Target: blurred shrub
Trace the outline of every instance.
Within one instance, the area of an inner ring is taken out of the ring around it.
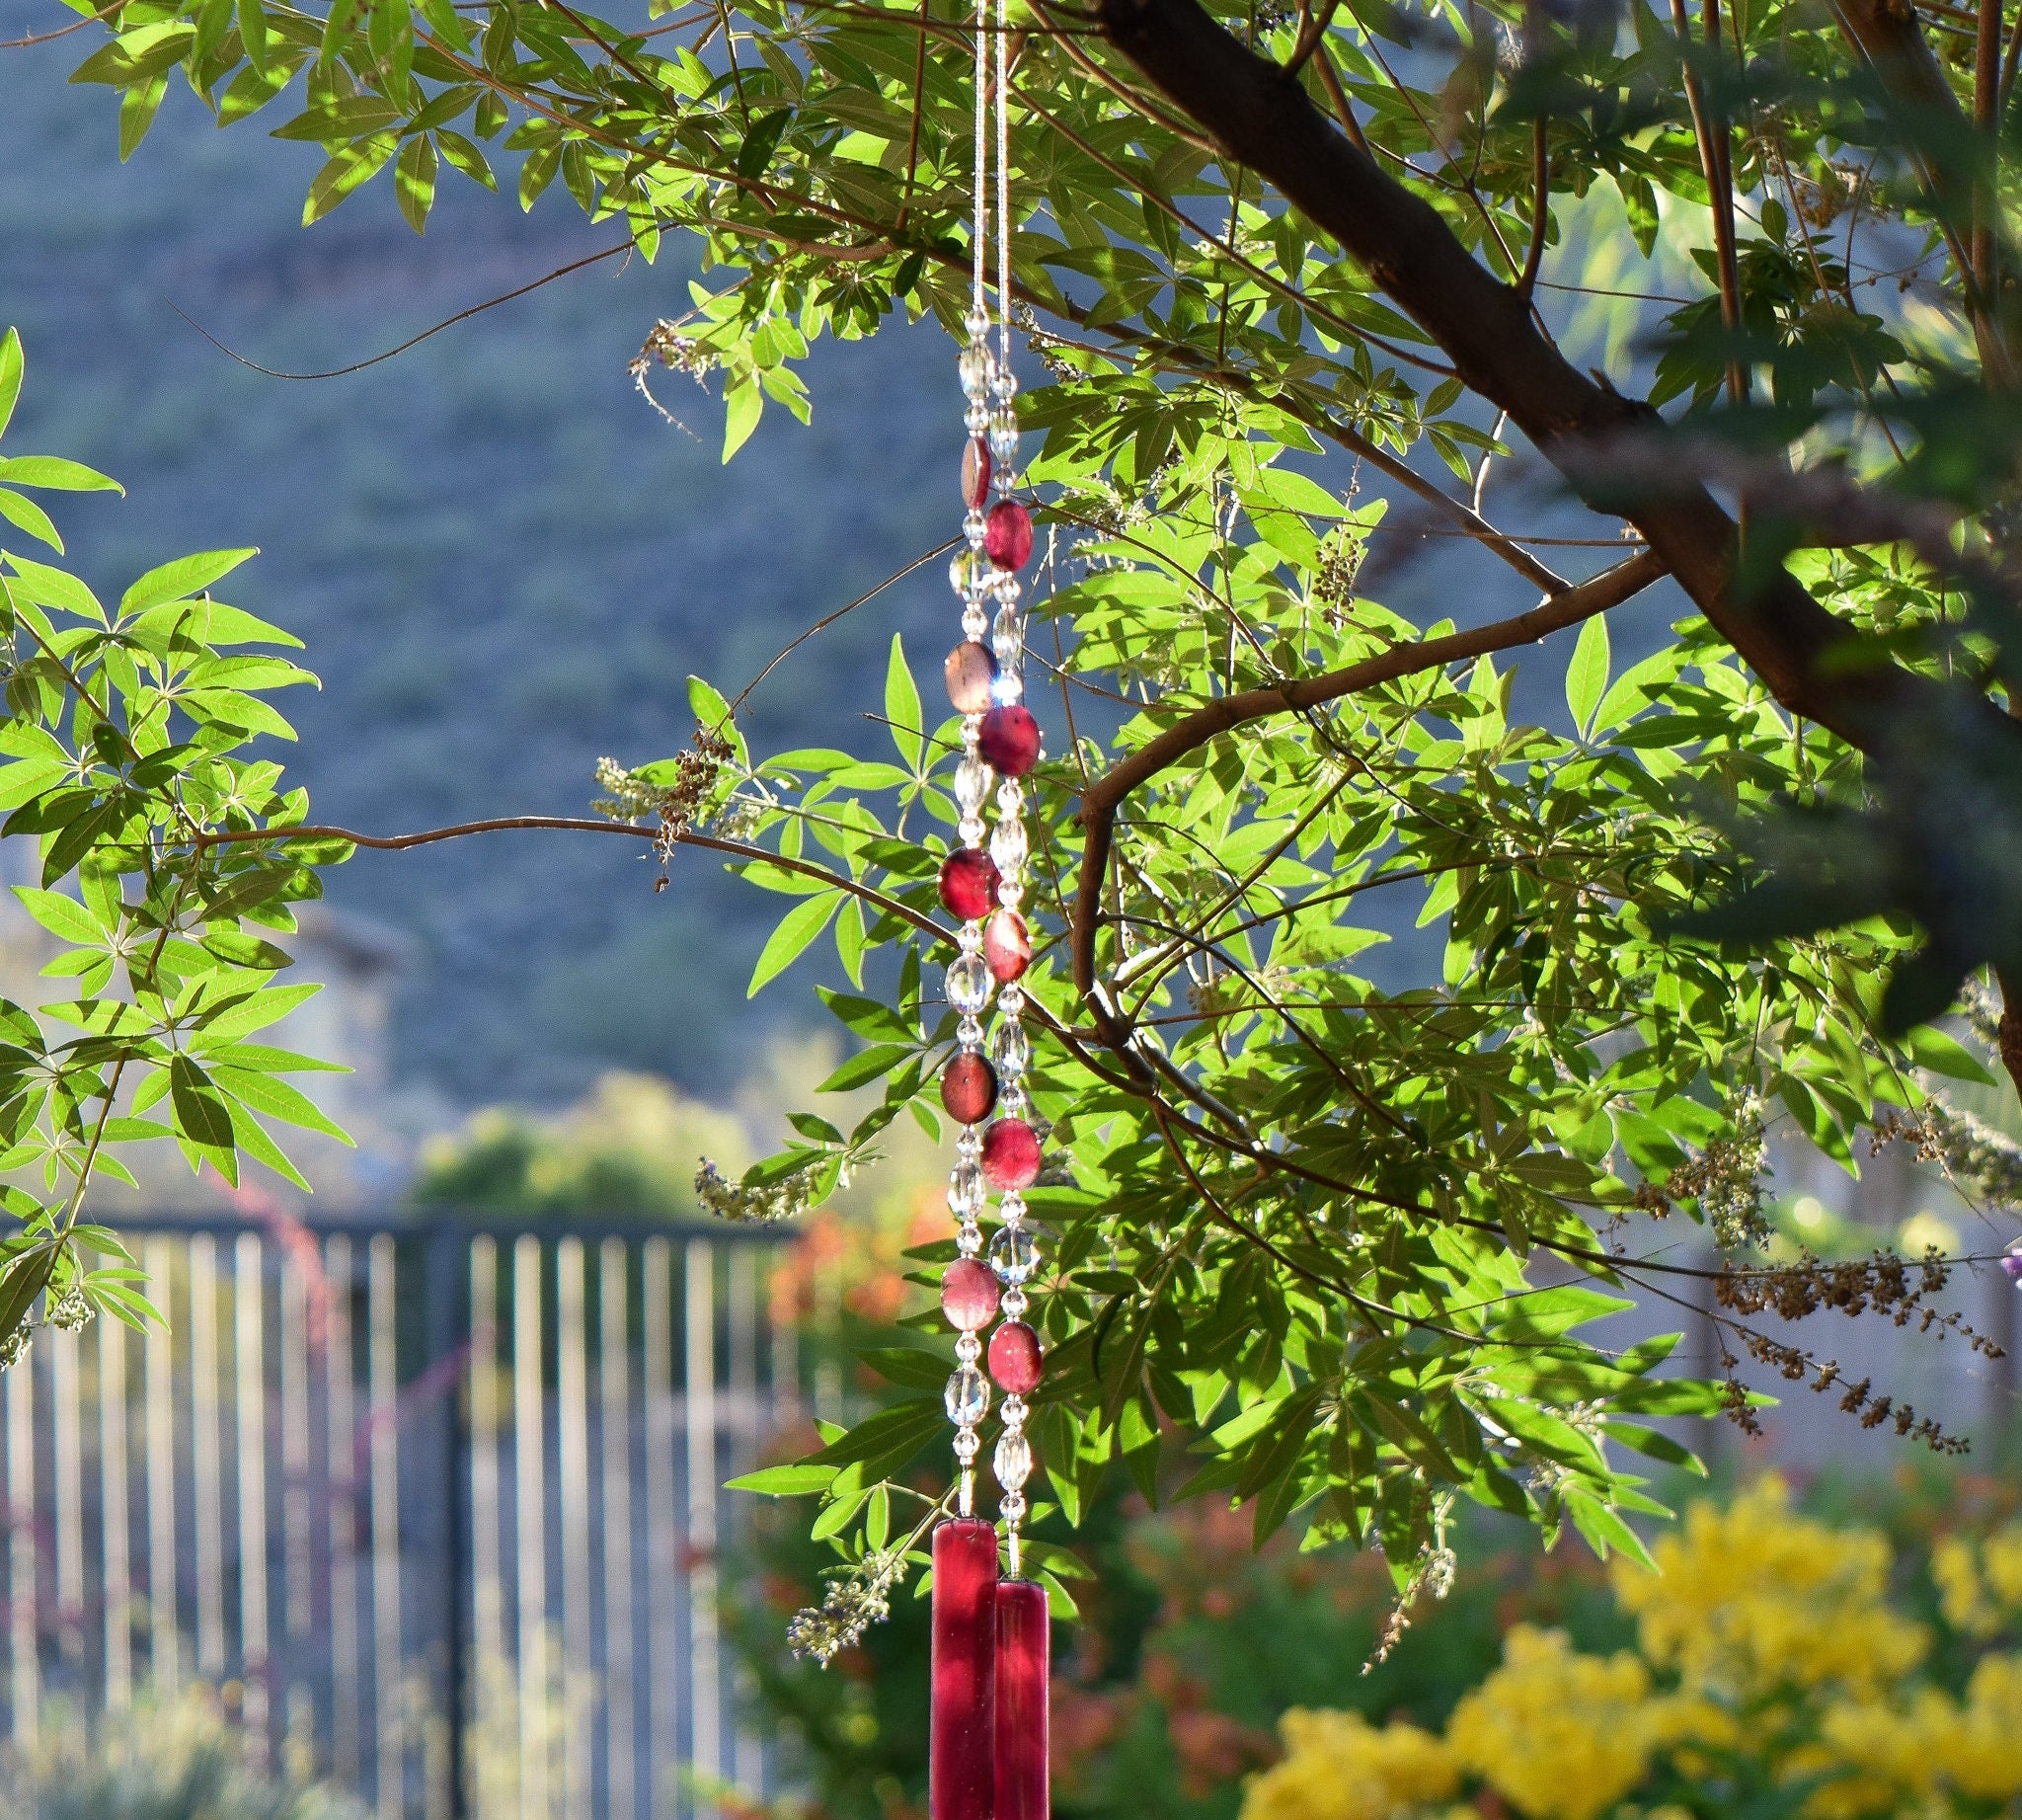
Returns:
[[[181,1699],[158,1703],[145,1698],[126,1713],[105,1715],[90,1728],[58,1708],[45,1715],[38,1744],[9,1754],[0,1777],[0,1820],[364,1820],[365,1809],[327,1785],[260,1775],[247,1768],[244,1739],[209,1692],[194,1691]]]

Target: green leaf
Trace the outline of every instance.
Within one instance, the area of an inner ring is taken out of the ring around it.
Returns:
[[[894,743],[908,768],[917,774],[921,769],[924,747],[921,699],[904,655],[901,633],[894,632],[890,650],[884,699],[885,713]]]
[[[765,945],[754,968],[747,990],[747,1000],[794,962],[822,932],[841,901],[841,892],[827,891],[797,903],[784,916]]]
[[[0,341],[0,435],[4,435],[18,400],[25,368],[24,351],[18,331],[10,326]]]
[[[428,133],[415,135],[403,148],[397,159],[395,177],[398,201],[404,217],[417,234],[423,234],[434,199],[437,163],[435,143]]]
[[[1605,613],[1595,613],[1584,623],[1566,674],[1566,699],[1575,724],[1584,739],[1592,732],[1596,710],[1606,691],[1610,668],[1610,645]]]

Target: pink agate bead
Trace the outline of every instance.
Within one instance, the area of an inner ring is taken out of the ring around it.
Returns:
[[[979,436],[972,438],[964,451],[961,476],[963,504],[971,508],[980,508],[987,497],[993,470],[993,466],[986,440]]]
[[[1042,1152],[1039,1138],[1030,1125],[1017,1118],[1001,1118],[988,1125],[983,1134],[980,1158],[983,1175],[989,1187],[1000,1192],[1022,1190],[1036,1181],[1041,1168]]]
[[[976,1124],[986,1118],[997,1099],[998,1085],[994,1069],[984,1058],[974,1053],[961,1053],[951,1059],[941,1075],[940,1090],[943,1104],[950,1116],[963,1125]]]
[[[1040,729],[1033,715],[1021,704],[1008,704],[992,708],[984,716],[978,732],[978,752],[1000,775],[1013,778],[1025,776],[1038,762],[1041,747]]]
[[[1025,507],[1013,500],[1000,500],[987,514],[984,536],[984,552],[993,566],[1001,570],[1014,570],[1022,567],[1030,557],[1033,541],[1033,531],[1030,515]]]
[[[988,1265],[975,1258],[958,1258],[945,1270],[941,1292],[942,1307],[950,1323],[960,1332],[975,1332],[987,1325],[998,1310],[1001,1291],[995,1275]]]
[[[944,676],[950,701],[957,711],[964,714],[984,712],[991,706],[991,687],[998,671],[997,661],[987,647],[976,641],[966,641],[950,652],[944,664]]]
[[[1028,1395],[1039,1386],[1043,1374],[1043,1355],[1036,1331],[1024,1321],[1009,1321],[999,1326],[989,1340],[986,1356],[990,1377],[1002,1390],[1009,1394]]]
[[[984,928],[982,953],[987,969],[997,982],[1007,984],[1018,980],[1029,967],[1031,956],[1031,942],[1028,927],[1019,912],[999,907],[992,914]]]
[[[938,882],[940,901],[950,913],[965,921],[975,920],[985,915],[995,906],[1000,881],[997,867],[987,852],[979,848],[957,848],[943,861]]]

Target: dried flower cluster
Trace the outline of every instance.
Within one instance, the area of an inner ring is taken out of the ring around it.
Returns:
[[[711,1158],[702,1158],[694,1180],[694,1189],[704,1209],[718,1219],[740,1224],[780,1222],[805,1214],[814,1203],[812,1171],[803,1171],[766,1185],[752,1186],[727,1176]]]
[[[906,1565],[904,1549],[894,1548],[870,1552],[855,1566],[832,1574],[820,1608],[804,1608],[795,1614],[787,1627],[787,1641],[797,1657],[813,1659],[825,1668],[838,1653],[858,1643],[869,1628],[889,1617],[891,1592],[904,1577]]]

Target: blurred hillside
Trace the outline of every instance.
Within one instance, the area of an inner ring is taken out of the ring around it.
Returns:
[[[290,384],[231,363],[176,313],[175,304],[248,358],[292,371],[343,366],[622,237],[587,225],[564,198],[525,218],[515,203],[452,179],[423,241],[399,220],[389,188],[367,191],[309,232],[297,224],[318,150],[266,138],[257,124],[217,132],[193,96],[172,94],[149,140],[123,168],[106,93],[65,85],[82,40],[0,53],[0,315],[23,329],[31,366],[16,433],[22,446],[74,455],[121,478],[129,495],[67,502],[59,519],[84,574],[116,589],[142,567],[190,548],[261,545],[233,596],[304,637],[325,691],[284,703],[303,740],[286,759],[312,791],[319,818],[385,832],[509,812],[583,814],[600,753],[637,763],[686,744],[689,672],[739,686],[806,622],[851,598],[948,533],[954,487],[935,487],[960,430],[952,362],[937,333],[823,352],[812,431],[773,413],[732,470],[720,465],[721,405],[676,374],[657,388],[694,434],[668,428],[633,390],[625,365],[656,317],[686,307],[689,270],[609,260],[456,327],[394,360],[343,379]],[[766,925],[709,861],[685,855],[672,890],[655,897],[648,865],[622,841],[514,834],[352,862],[332,877],[331,900],[411,939],[391,1044],[401,1075],[460,1099],[572,1096],[606,1067],[648,1068],[720,1090],[763,1045],[764,1021],[800,1012],[790,991],[745,1008],[742,988]],[[929,660],[945,635],[945,591],[930,570],[825,634],[760,693],[753,735],[771,746],[862,742],[894,626]],[[51,9],[5,4],[0,37],[48,26]]]

